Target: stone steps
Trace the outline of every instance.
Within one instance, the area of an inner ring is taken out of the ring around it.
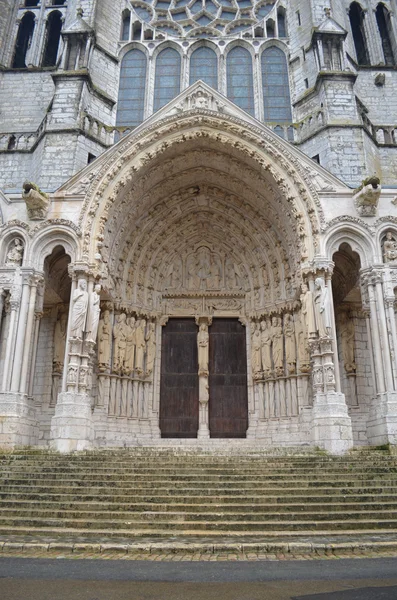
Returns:
[[[0,455],[0,540],[12,536],[31,536],[55,539],[146,539],[157,540],[232,539],[237,536],[238,540],[301,536],[326,535],[342,536],[351,531],[354,536],[397,533],[397,458],[385,453],[357,453],[337,458],[311,453],[300,456],[272,455],[255,451],[236,454],[182,450],[140,448],[131,450],[89,452],[64,455],[48,452],[18,452]]]

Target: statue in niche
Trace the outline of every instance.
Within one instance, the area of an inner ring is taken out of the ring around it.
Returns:
[[[260,325],[261,331],[261,357],[262,369],[264,377],[270,377],[272,369],[271,356],[271,332],[270,328],[267,323],[266,320],[262,320]]]
[[[315,281],[315,290],[313,295],[316,330],[320,338],[329,337],[331,330],[331,321],[329,292],[322,277],[318,277]]]
[[[113,329],[114,346],[113,365],[113,371],[116,373],[121,373],[123,369],[124,359],[125,361],[126,343],[126,314],[121,312],[116,318],[116,322]]]
[[[397,261],[397,243],[393,236],[392,232],[388,231],[386,234],[386,239],[383,245],[383,258],[385,263],[393,262]]]
[[[22,265],[24,249],[23,243],[20,238],[15,238],[12,245],[7,254],[6,260],[6,264],[11,266],[17,267]]]
[[[260,379],[261,377],[262,358],[261,355],[261,334],[260,327],[259,323],[251,322],[251,341],[252,345],[251,354],[251,366],[254,379]]]
[[[198,352],[198,361],[199,367],[198,374],[208,376],[209,373],[208,368],[209,346],[209,338],[208,327],[206,323],[201,323],[199,329],[197,338]]]
[[[72,301],[71,337],[82,339],[86,324],[88,304],[88,300],[87,283],[85,279],[78,279],[78,288],[74,291]]]
[[[308,340],[307,328],[307,324],[304,316],[302,310],[296,323],[296,334],[298,354],[299,364],[299,368],[300,372],[305,373],[309,372],[310,368],[310,356]]]
[[[291,314],[287,313],[284,318],[284,331],[285,349],[286,361],[289,373],[295,373],[296,357],[295,331],[293,318]]]
[[[313,299],[313,295],[306,284],[302,282],[301,287],[301,293],[300,297],[301,307],[301,312],[304,324],[309,338],[314,338],[316,335],[316,324],[315,319]]]
[[[156,352],[156,332],[155,323],[149,323],[146,338],[147,345],[146,368],[146,376],[151,376],[153,372]]]
[[[68,316],[66,312],[62,312],[56,322],[54,332],[54,346],[53,367],[55,372],[61,372],[64,362],[65,352],[67,333],[67,318]]]
[[[346,373],[354,373],[356,370],[354,351],[355,343],[355,332],[353,319],[344,311],[340,316],[340,321],[341,347],[344,366]]]
[[[207,289],[219,289],[220,287],[221,274],[221,270],[217,262],[216,258],[212,255],[209,269],[209,273],[207,283]]]
[[[123,367],[123,373],[129,375],[133,374],[135,362],[136,344],[136,325],[135,318],[132,316],[126,319],[125,333],[126,337],[126,348]]]
[[[229,258],[226,261],[225,269],[226,271],[226,287],[229,289],[239,289],[241,286],[239,273],[235,263]]]
[[[282,322],[280,317],[273,316],[272,321],[272,326],[271,330],[272,334],[272,347],[273,361],[275,373],[276,376],[283,376],[283,339]]]
[[[111,350],[111,333],[110,312],[107,310],[105,310],[102,317],[99,322],[98,331],[98,360],[99,370],[102,371],[106,370],[109,366],[110,362]]]
[[[142,319],[137,321],[136,330],[136,354],[135,369],[137,374],[141,375],[144,371],[144,359],[146,347],[145,335],[146,323],[146,319]]]
[[[100,312],[100,294],[101,288],[100,284],[96,284],[93,291],[90,295],[89,302],[89,308],[88,313],[86,330],[87,336],[87,341],[91,342],[96,343],[99,322]]]

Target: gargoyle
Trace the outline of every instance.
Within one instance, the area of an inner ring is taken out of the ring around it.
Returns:
[[[354,199],[355,205],[360,216],[369,217],[376,216],[376,213],[381,192],[380,178],[373,176],[364,180],[361,186],[355,190]]]
[[[34,220],[44,220],[47,215],[50,203],[47,194],[41,191],[39,187],[35,184],[27,181],[23,185],[23,189],[22,196],[25,201],[29,219]]]

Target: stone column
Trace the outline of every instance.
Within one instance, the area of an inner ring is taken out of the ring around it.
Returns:
[[[349,416],[344,394],[336,389],[335,362],[336,351],[335,340],[335,322],[332,301],[332,291],[330,287],[331,282],[329,274],[326,278],[328,285],[323,288],[324,297],[322,301],[324,309],[320,317],[318,310],[314,310],[316,321],[317,336],[311,340],[311,350],[313,361],[313,382],[314,394],[312,414],[312,440],[314,444],[334,454],[345,454],[353,445],[353,439],[351,421]],[[325,279],[324,274],[331,272],[333,264],[328,264],[315,275],[315,283],[319,277]],[[318,323],[319,318],[324,319],[324,326]],[[320,335],[321,329],[329,333]]]
[[[92,281],[88,287],[89,270],[79,265],[71,268],[72,274],[77,283],[72,284],[64,369],[64,387],[58,398],[51,424],[51,442],[53,447],[60,452],[67,452],[83,450],[91,447],[93,438],[93,429],[91,399],[92,355],[95,344],[84,340],[85,327],[82,325],[82,332],[72,337],[72,328],[73,324],[75,295],[80,281],[85,280],[88,293],[92,290]],[[88,306],[88,298],[85,316],[87,318]]]
[[[34,278],[32,281],[28,310],[23,356],[22,361],[22,367],[20,385],[19,391],[22,393],[28,393],[28,382],[30,357],[33,333],[34,333],[35,312],[36,302],[37,287],[41,282],[39,278]]]
[[[30,302],[30,295],[31,289],[29,280],[25,279],[22,288],[22,294],[17,328],[16,341],[11,380],[11,392],[18,392],[20,388],[20,380],[22,368],[22,362],[25,346],[25,335],[28,313],[31,307]]]
[[[197,340],[198,348],[198,364],[199,386],[199,427],[197,437],[200,439],[207,439],[210,437],[209,424],[209,372],[208,368],[209,356],[209,337],[208,328],[212,322],[212,318],[203,316],[196,318],[196,322],[199,327]]]

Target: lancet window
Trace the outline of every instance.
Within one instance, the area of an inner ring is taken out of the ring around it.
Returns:
[[[288,75],[288,69],[285,55],[282,50],[276,47],[270,47],[263,52],[261,60],[262,70],[262,83],[264,106],[264,120],[271,123],[292,122],[290,93]]]
[[[160,52],[157,58],[156,65],[154,92],[154,111],[156,111],[166,104],[179,94],[180,90],[181,68],[181,58],[178,52],[172,48],[166,48]]]
[[[117,126],[137,126],[143,121],[144,113],[147,62],[145,54],[141,51],[137,49],[132,49],[123,57],[121,68],[117,120]]]
[[[218,78],[217,57],[214,51],[207,47],[200,47],[193,52],[190,61],[190,85],[199,80],[203,81],[215,89],[218,87]]]
[[[254,95],[253,82],[252,59],[251,55],[248,50],[240,46],[236,46],[227,54],[227,94],[228,98],[241,108],[254,116]]]

